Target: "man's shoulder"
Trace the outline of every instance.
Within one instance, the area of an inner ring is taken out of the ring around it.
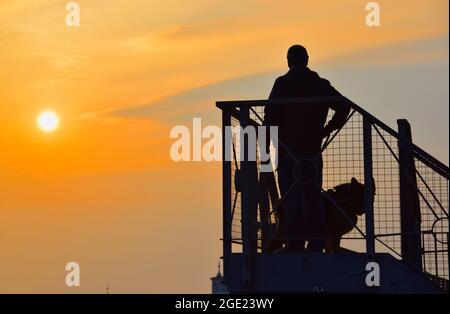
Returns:
[[[313,79],[311,80],[314,82],[314,86],[316,87],[318,92],[321,94],[329,96],[339,96],[340,94],[331,84],[329,80],[326,79],[321,77],[317,72],[311,71],[311,74],[310,74]]]
[[[275,80],[275,83],[281,83],[285,81],[286,81],[288,73],[286,73],[282,75],[277,77]]]
[[[335,95],[339,94],[333,87],[330,82],[330,81],[320,76],[317,72],[313,71],[311,71],[310,76],[310,81],[312,82],[312,86],[314,86],[318,93],[326,95],[330,94]]]
[[[324,83],[328,83],[330,82],[326,79],[321,77],[316,71],[310,70],[309,71],[309,76],[315,80],[320,81]]]
[[[315,71],[314,71],[307,67],[302,73],[301,77],[307,78],[314,81],[328,84],[330,83],[327,79],[323,78]],[[279,76],[275,81],[276,82],[281,83],[293,80],[298,80],[299,76],[296,72],[289,71],[283,75]]]

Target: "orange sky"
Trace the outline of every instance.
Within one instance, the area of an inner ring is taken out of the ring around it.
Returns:
[[[0,271],[0,292],[102,292],[107,282],[116,292],[209,292],[209,275],[214,274],[220,253],[221,214],[220,165],[216,163],[175,164],[169,158],[169,130],[183,121],[175,115],[167,117],[159,114],[125,115],[119,112],[159,102],[166,103],[165,111],[190,116],[201,116],[214,107],[215,96],[200,100],[190,96],[189,91],[246,77],[268,73],[282,74],[285,70],[285,51],[293,43],[301,42],[310,50],[311,64],[333,68],[349,62],[359,66],[395,66],[433,62],[448,63],[448,1],[410,0],[380,1],[382,27],[375,29],[364,24],[366,1],[355,0],[333,1],[302,1],[248,0],[244,1],[176,0],[78,0],[81,7],[81,24],[78,29],[65,26],[65,0],[2,0],[0,4],[0,145],[0,247],[3,253]],[[36,115],[46,109],[52,109],[61,117],[60,128],[52,133],[43,133],[36,126]],[[82,273],[82,286],[72,290],[64,286],[65,262],[79,261]],[[406,55],[388,47],[443,38],[447,38],[445,46],[409,50]],[[184,94],[187,109],[171,107],[171,97]],[[432,114],[449,116],[445,101]],[[425,127],[414,132],[423,143],[428,143]],[[449,148],[433,144],[427,147],[439,154]],[[253,94],[261,99],[269,92],[265,86]],[[238,92],[230,92],[228,98],[242,98]],[[219,111],[215,111],[212,121],[219,121]],[[383,108],[377,107],[378,113],[389,113]],[[446,160],[449,156],[443,153],[437,157]]]

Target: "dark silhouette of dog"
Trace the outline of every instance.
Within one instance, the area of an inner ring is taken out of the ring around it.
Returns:
[[[323,198],[326,212],[327,227],[328,239],[326,248],[326,252],[338,252],[341,250],[340,245],[341,240],[344,235],[352,231],[358,222],[358,217],[366,213],[364,206],[365,201],[364,192],[365,188],[363,184],[359,182],[353,177],[350,183],[341,184],[327,191]],[[372,178],[372,197],[371,201],[373,204],[373,197],[375,194],[375,183]]]
[[[326,214],[327,236],[328,236],[325,252],[330,253],[341,251],[340,243],[343,236],[353,230],[358,222],[358,217],[365,214],[364,201],[364,184],[360,183],[357,179],[353,177],[350,182],[339,185],[322,193],[323,200]],[[276,220],[277,221],[275,233],[273,238],[268,244],[266,250],[269,252],[274,252],[282,248],[284,241],[284,229],[285,223],[284,212],[281,203],[275,212]],[[372,180],[373,191],[372,195],[375,196],[375,182]],[[371,201],[373,204],[373,196]]]

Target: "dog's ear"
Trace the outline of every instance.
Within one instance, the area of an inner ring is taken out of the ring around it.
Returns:
[[[351,186],[354,187],[360,185],[361,185],[355,177],[352,177],[351,180]]]
[[[350,184],[350,188],[353,193],[356,193],[364,186],[360,183],[359,183],[357,179],[353,177],[352,178]]]

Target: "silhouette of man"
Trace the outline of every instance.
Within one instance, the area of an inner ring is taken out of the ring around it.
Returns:
[[[321,197],[322,175],[322,164],[321,147],[323,138],[327,137],[333,131],[344,125],[350,110],[349,106],[342,103],[313,103],[307,104],[274,105],[265,107],[265,126],[278,126],[279,147],[278,152],[278,179],[282,200],[285,223],[285,246],[282,251],[305,251],[305,241],[308,241],[307,250],[321,252],[325,246],[326,240],[326,225],[324,208]],[[339,92],[331,86],[329,82],[307,67],[309,58],[306,49],[300,45],[295,45],[289,48],[287,56],[289,71],[284,75],[276,79],[272,90],[269,99],[329,96],[342,96]],[[335,112],[331,120],[325,125],[329,108]]]

